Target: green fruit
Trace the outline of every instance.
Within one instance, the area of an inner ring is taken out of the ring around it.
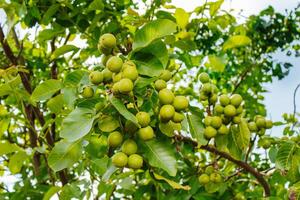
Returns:
[[[206,84],[203,84],[202,89],[202,91],[206,94],[210,94],[212,91],[212,84],[208,83],[204,83]]]
[[[123,143],[121,148],[123,153],[127,154],[128,155],[135,154],[137,151],[137,145],[135,141],[131,139],[128,139],[123,142],[125,143]]]
[[[243,100],[241,96],[242,95],[237,94],[233,94],[230,99],[230,104],[236,107],[239,107]]]
[[[116,47],[116,40],[115,36],[109,33],[105,33],[107,34],[104,34],[100,37],[99,42],[103,47],[112,49],[112,48]]]
[[[159,91],[167,87],[167,85],[165,81],[161,79],[159,79],[155,81],[155,88],[158,92]]]
[[[211,104],[215,104],[217,102],[218,98],[217,94],[213,94],[209,99],[209,101]]]
[[[248,125],[249,130],[252,132],[256,132],[258,129],[255,122],[249,122]]]
[[[217,116],[213,116],[211,120],[211,126],[216,129],[220,128],[222,124],[222,120],[221,117]]]
[[[141,128],[139,129],[138,134],[141,139],[145,141],[152,139],[154,136],[154,132],[151,126],[146,126],[148,127]]]
[[[132,122],[128,120],[125,122],[125,127],[124,128],[125,132],[131,133],[135,133],[138,129],[138,127]]]
[[[84,86],[82,93],[81,93],[84,98],[89,98],[93,97],[94,93],[94,91],[92,87],[86,86],[85,88]]]
[[[270,148],[271,144],[271,141],[267,139],[264,139],[262,142],[261,146],[265,149],[266,149]]]
[[[237,193],[234,198],[234,200],[246,200],[246,197],[241,193]]]
[[[150,116],[148,113],[144,112],[138,112],[136,115],[136,117],[138,121],[138,123],[142,126],[140,127],[144,127],[148,126],[148,125],[150,122],[151,121]]]
[[[212,117],[211,116],[207,116],[204,118],[204,122],[205,126],[210,126],[211,125]]]
[[[224,94],[219,97],[219,101],[222,106],[227,106],[230,102],[230,98],[226,95]]]
[[[133,154],[129,156],[128,161],[128,167],[134,169],[140,169],[143,165],[143,160],[142,156],[141,156],[137,154]]]
[[[257,124],[258,129],[265,128],[266,126],[266,122],[265,118],[261,117],[257,117],[255,120],[256,126]]]
[[[105,66],[106,66],[106,64],[109,58],[113,56],[111,55],[103,55],[101,59],[102,64]]]
[[[120,93],[125,94],[126,94],[132,91],[134,86],[133,87],[133,83],[130,79],[126,78],[123,78],[125,79],[121,79],[119,82],[119,89]]]
[[[224,110],[224,109],[220,104],[216,104],[218,105],[215,105],[214,110],[217,114],[222,114]]]
[[[214,171],[214,167],[212,166],[208,166],[207,168],[206,166],[205,173],[209,175],[213,173]]]
[[[98,112],[104,108],[106,104],[107,103],[101,102],[100,102],[96,104],[95,107],[96,111]]]
[[[241,114],[243,111],[243,106],[240,105],[236,110],[237,115]]]
[[[177,96],[174,98],[173,105],[176,111],[186,110],[184,109],[188,108],[189,104],[189,102],[187,98],[183,96]]]
[[[205,128],[204,133],[205,137],[209,139],[215,137],[217,134],[217,130],[210,126],[209,126]]]
[[[218,133],[221,134],[223,134],[224,135],[229,133],[229,129],[226,125],[222,124],[220,128],[218,129]]]
[[[172,78],[172,75],[170,71],[168,70],[163,70],[160,75],[159,78],[167,82],[168,81]]]
[[[90,73],[89,78],[91,82],[92,83],[96,85],[100,84],[103,80],[103,76],[102,72],[96,71],[94,71]]]
[[[208,98],[208,97],[202,90],[200,93],[199,99],[202,101],[206,101]]]
[[[116,56],[113,56],[109,58],[106,64],[106,67],[112,72],[113,72],[117,73],[121,71],[123,63],[122,59]]]
[[[110,55],[112,51],[112,49],[108,48],[106,48],[99,43],[98,44],[98,50],[105,55]]]
[[[160,119],[163,121],[168,121],[172,119],[175,113],[175,110],[173,106],[171,105],[163,105],[160,109],[159,115],[160,113]]]
[[[265,134],[266,130],[263,128],[262,128],[256,133],[260,136],[266,135]]]
[[[119,82],[122,78],[122,73],[121,72],[119,73],[115,73],[112,75],[112,79],[114,83],[117,82]]]
[[[208,182],[209,184],[210,179],[208,175],[207,174],[203,174],[199,176],[198,179],[199,183],[203,185],[207,184]]]
[[[160,90],[158,95],[159,97],[160,103],[163,104],[172,104],[174,100],[175,96],[174,96],[173,92],[169,91],[171,90],[165,89],[161,89],[163,90]]]
[[[223,168],[225,164],[225,163],[221,160],[217,162],[219,168]]]
[[[121,133],[117,131],[113,131],[115,132],[110,133],[108,137],[108,144],[109,146],[114,148],[118,146],[122,143],[123,139],[123,137]]]
[[[208,74],[204,72],[202,72],[199,76],[199,78],[200,82],[204,84],[204,83],[208,83],[210,80],[210,78]]]
[[[266,120],[265,127],[267,129],[271,129],[273,126],[273,122],[270,120]]]
[[[109,69],[105,68],[102,72],[103,76],[103,80],[106,82],[108,82],[112,80],[112,76],[113,74]]]
[[[238,124],[241,122],[241,117],[240,116],[237,116],[233,117],[233,121],[232,119],[233,123]]]
[[[178,123],[182,122],[184,119],[184,115],[180,113],[176,112],[175,113],[172,120],[173,122]]]
[[[124,61],[123,67],[122,65],[123,69],[126,69],[128,67],[132,67],[136,68],[136,66],[134,62],[129,60],[125,62]]]
[[[125,78],[127,78],[133,81],[135,81],[138,77],[138,72],[135,66],[128,66],[124,69],[123,69],[122,73],[122,77]]]
[[[232,117],[236,115],[236,108],[232,105],[227,105],[224,109],[224,115],[227,117]]]
[[[112,89],[113,94],[117,94],[121,91],[119,91],[120,82],[117,82],[113,84]]]
[[[220,183],[222,180],[222,178],[220,174],[216,173],[212,173],[210,176],[210,181],[216,183]]]
[[[128,159],[127,155],[122,152],[119,152],[115,154],[112,158],[112,162],[114,166],[119,167],[125,167],[127,165]]]

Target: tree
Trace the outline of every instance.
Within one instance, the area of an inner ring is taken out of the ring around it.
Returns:
[[[207,2],[189,13],[180,8],[176,8],[166,1],[154,1],[150,4],[144,3],[147,8],[144,13],[137,13],[138,4],[133,1],[57,1],[1,1],[0,5],[5,11],[8,20],[0,27],[1,59],[0,154],[0,168],[4,175],[13,174],[19,179],[8,189],[6,184],[1,184],[1,197],[5,199],[49,199],[56,193],[60,199],[98,199],[102,198],[111,199],[259,199],[266,197],[277,199],[297,199],[300,195],[300,154],[299,125],[296,117],[297,113],[285,114],[282,122],[273,122],[266,118],[265,106],[261,102],[265,90],[262,85],[276,78],[281,79],[287,75],[292,65],[288,63],[281,63],[272,58],[272,53],[280,50],[286,52],[288,56],[298,55],[299,23],[299,8],[284,14],[277,13],[270,7],[240,23],[229,13],[220,9],[223,1]],[[286,126],[282,137],[274,137],[268,130],[274,126]],[[78,45],[76,40],[87,45]]]

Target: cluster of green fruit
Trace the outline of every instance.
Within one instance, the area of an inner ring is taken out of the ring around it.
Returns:
[[[160,106],[159,117],[161,122],[165,123],[170,121],[170,120],[174,122],[175,123],[179,123],[183,121],[184,117],[184,116],[181,112],[188,108],[189,103],[188,99],[184,96],[175,96],[173,92],[171,90],[167,89],[167,84],[166,82],[170,80],[172,76],[171,72],[167,70],[163,70],[158,80],[155,81],[155,88],[158,92],[159,100],[161,107]]]
[[[259,135],[261,136],[265,134],[266,129],[271,129],[273,125],[273,122],[270,120],[265,119],[263,116],[257,115],[254,120],[255,121],[252,121],[248,123],[248,127],[251,132],[255,132]]]
[[[213,166],[207,166],[204,173],[201,174],[198,178],[198,180],[201,185],[205,185],[211,182],[214,183],[221,183],[222,181],[222,176],[217,172],[215,170]]]

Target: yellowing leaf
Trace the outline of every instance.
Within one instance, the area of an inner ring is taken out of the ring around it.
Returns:
[[[208,58],[207,62],[205,64],[206,67],[210,68],[215,71],[219,72],[223,72],[226,65],[225,62],[224,58],[214,55],[209,55]]]
[[[236,36],[231,36],[223,45],[223,49],[224,51],[230,49],[243,46],[247,45],[251,43],[251,39],[248,37],[244,35],[234,35]]]
[[[182,185],[174,181],[168,179],[158,174],[154,173],[153,174],[155,178],[155,179],[160,180],[166,181],[172,188],[177,189],[190,190],[191,188],[191,187],[187,185],[185,186]]]
[[[211,2],[210,5],[210,9],[209,12],[210,10],[210,15],[213,16],[216,14],[216,13],[220,8],[224,1],[225,0],[219,0],[215,2]]]
[[[190,15],[185,10],[181,8],[177,8],[174,15],[176,19],[178,25],[183,29],[185,28],[188,23]]]

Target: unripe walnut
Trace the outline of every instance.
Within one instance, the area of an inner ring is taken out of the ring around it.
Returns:
[[[125,94],[126,94],[132,91],[134,86],[133,85],[132,81],[130,79],[126,78],[122,79],[119,82],[119,89],[120,93]]]
[[[118,146],[122,143],[123,139],[123,137],[121,133],[117,131],[113,131],[115,132],[110,133],[108,137],[108,144],[109,146],[114,148]]]
[[[100,84],[103,80],[103,76],[102,72],[98,71],[94,71],[90,73],[89,78],[91,82],[92,83],[96,85]]]
[[[128,140],[125,140],[122,146],[122,152],[128,155],[135,154],[137,151],[137,145],[135,141],[131,139],[126,139]]]
[[[188,108],[189,104],[189,102],[187,98],[183,96],[177,96],[174,98],[173,105],[176,111],[186,110],[184,109]]]
[[[94,93],[94,92],[93,88],[92,88],[88,86],[86,86],[85,88],[84,86],[82,93],[81,93],[84,98],[89,98],[93,97]]]
[[[160,75],[159,78],[162,79],[167,82],[168,81],[172,78],[172,75],[170,71],[168,70],[163,70]]]
[[[138,72],[135,66],[128,66],[124,69],[123,69],[122,73],[122,77],[125,78],[127,78],[133,81],[135,81],[138,77]]]
[[[172,120],[173,122],[178,123],[182,122],[184,119],[184,115],[180,113],[176,112],[175,113]]]
[[[215,137],[217,134],[217,130],[210,126],[209,126],[205,128],[204,133],[205,137],[209,139]]]
[[[103,34],[100,38],[99,41],[100,45],[106,48],[112,49],[113,48],[116,46],[116,40],[115,36],[109,33],[105,33],[107,34]]]
[[[230,100],[230,104],[236,107],[239,107],[243,100],[241,96],[242,95],[237,94],[233,94],[235,95],[232,95]]]
[[[143,165],[143,159],[140,155],[136,154],[133,154],[129,156],[128,161],[128,167],[134,169],[140,169]]]
[[[123,63],[122,59],[116,56],[113,56],[109,58],[106,64],[106,66],[111,72],[115,72],[116,73],[121,71]]]
[[[175,113],[175,110],[173,106],[171,105],[165,105],[161,107],[160,110],[160,117],[162,121],[168,121],[172,119]]]
[[[210,80],[210,78],[208,74],[204,72],[202,72],[199,76],[199,78],[200,82],[204,84],[204,83],[208,83]]]
[[[198,180],[201,185],[205,185],[205,184],[209,183],[210,179],[210,177],[206,174],[201,174],[198,178]]]
[[[216,129],[220,128],[222,124],[222,120],[221,117],[217,116],[213,116],[211,120],[211,126]]]
[[[227,106],[230,102],[230,98],[226,95],[224,94],[219,97],[219,101],[222,106]]]
[[[151,126],[146,126],[148,127],[141,128],[139,129],[138,134],[141,139],[145,141],[152,139],[154,136],[154,132]]]
[[[227,117],[232,117],[236,115],[236,108],[232,105],[227,105],[224,109],[224,115]]]
[[[115,154],[112,158],[112,162],[114,166],[119,167],[125,167],[127,165],[128,159],[127,155],[126,154],[122,152],[119,152]]]
[[[140,127],[144,127],[148,126],[148,123],[149,125],[151,118],[150,120],[150,115],[148,113],[144,112],[138,112],[136,115],[136,117],[138,121],[138,123],[142,126]]]
[[[159,79],[155,81],[155,88],[158,92],[159,91],[167,87],[167,85],[165,81],[161,79]]]
[[[170,90],[166,89],[163,89],[159,91],[159,97],[160,103],[165,104],[172,104],[174,100],[175,96],[174,95]]]

